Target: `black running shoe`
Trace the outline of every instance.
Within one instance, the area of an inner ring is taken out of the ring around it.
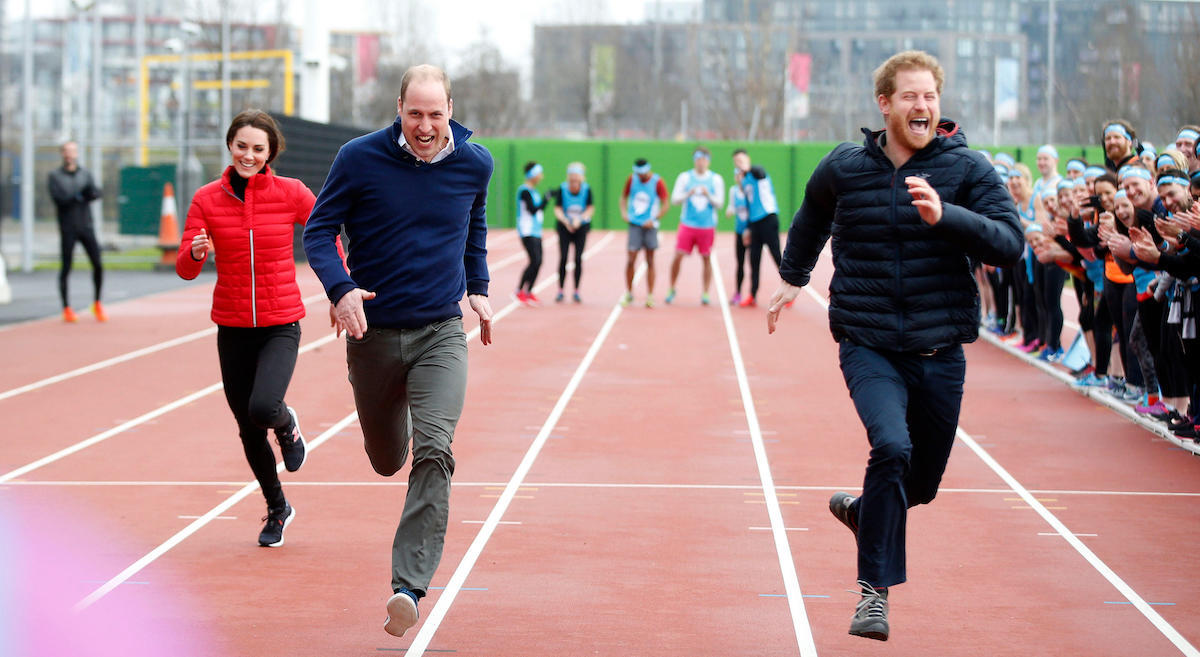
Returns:
[[[857,498],[845,492],[837,492],[829,499],[829,509],[833,515],[857,536],[858,528],[858,522],[857,515],[851,507]]]
[[[284,507],[279,509],[269,509],[267,516],[263,518],[265,525],[258,538],[260,546],[269,547],[278,547],[284,544],[284,531],[287,526],[295,518],[295,510],[291,505],[285,502]]]
[[[276,438],[279,445],[286,470],[291,473],[299,470],[306,460],[306,445],[298,423],[296,412],[290,406],[286,408],[292,420],[290,428],[283,430],[276,429]]]

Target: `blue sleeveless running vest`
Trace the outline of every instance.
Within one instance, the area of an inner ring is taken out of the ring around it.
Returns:
[[[659,213],[661,201],[658,195],[658,186],[660,178],[658,174],[653,174],[648,181],[642,182],[639,176],[632,174],[627,206],[629,221],[634,224],[640,226],[652,223]]]
[[[531,194],[534,205],[540,205],[542,200],[541,194],[535,189],[524,184],[517,189],[517,229],[520,237],[542,237],[543,211],[539,210],[531,214],[520,199],[522,190],[528,190]]]

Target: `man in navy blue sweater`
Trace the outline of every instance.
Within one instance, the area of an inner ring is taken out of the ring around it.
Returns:
[[[330,318],[338,333],[347,332],[347,362],[366,451],[374,469],[384,477],[396,473],[405,462],[411,440],[413,456],[407,496],[392,550],[392,592],[384,630],[398,637],[418,621],[417,601],[425,594],[442,555],[454,461],[450,443],[463,406],[467,372],[467,348],[459,303],[465,293],[480,322],[481,343],[490,345],[492,312],[487,297],[489,278],[486,260],[486,192],[493,169],[492,157],[484,146],[467,141],[472,133],[451,119],[450,83],[443,70],[425,64],[409,69],[402,79],[397,119],[391,126],[348,142],[339,150],[304,231],[304,250],[334,305]],[[334,239],[344,226],[350,242],[347,271],[337,254]]]

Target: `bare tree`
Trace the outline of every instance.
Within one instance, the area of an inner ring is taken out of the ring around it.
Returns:
[[[458,70],[451,76],[453,81],[454,113],[457,119],[481,134],[494,136],[516,134],[525,126],[523,101],[521,100],[519,74],[515,67],[505,62],[499,48],[489,37],[487,27],[481,29],[478,40],[468,46]]]

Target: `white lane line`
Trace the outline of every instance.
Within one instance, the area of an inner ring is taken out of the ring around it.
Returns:
[[[118,486],[143,487],[238,487],[246,482],[209,481],[86,480],[25,480],[5,482],[4,487],[22,486],[27,487],[111,487]],[[681,490],[737,490],[761,492],[761,485],[725,484],[683,484],[588,482],[526,482],[525,486],[531,488],[636,489]],[[1048,490],[1030,489],[1031,494],[1048,495],[1186,498],[1200,498],[1200,492],[1078,490]],[[407,487],[406,481],[289,481],[287,486],[328,487]],[[1006,488],[939,488],[938,494],[964,494],[1011,495],[1013,490]],[[824,486],[800,486],[776,485],[776,490],[822,492],[856,490],[855,484]],[[463,488],[481,487],[502,490],[506,482],[486,482],[454,481],[451,486]]]
[[[710,257],[720,305],[745,414],[756,463],[759,472],[762,492],[769,519],[793,624],[793,628],[800,653],[803,657],[815,657],[817,653],[813,633],[806,611],[802,593],[787,536],[777,492],[773,480],[753,397],[750,388],[721,273],[716,258]]]
[[[193,341],[216,333],[216,326],[205,329],[107,359],[0,393],[0,401],[28,392],[86,374]],[[306,298],[301,301],[306,306],[326,298],[325,294],[318,294]]]
[[[222,389],[222,382],[218,382],[184,397],[176,400],[122,424],[4,474],[0,476],[0,484],[5,483],[85,449],[199,399]],[[336,335],[331,333],[301,347],[297,354],[302,354],[325,345],[337,339]],[[494,315],[493,320],[498,320],[515,310],[520,305],[513,302]],[[515,254],[506,260],[505,265],[508,261],[525,254]],[[602,240],[595,248],[601,248],[608,240]],[[317,295],[309,299],[324,299],[326,295]],[[553,280],[548,276],[542,283],[548,284]],[[474,335],[478,329],[474,329],[470,335]],[[607,237],[611,239],[611,232]]]
[[[1049,510],[1035,498],[1034,493],[1024,487],[960,426],[956,431],[957,437],[966,445],[1016,493],[1035,511],[1099,573],[1112,585],[1166,637],[1181,653],[1190,657],[1200,657],[1200,652],[1193,646],[1108,566],[1086,546]],[[806,290],[827,310],[828,302],[814,293],[806,286]]]
[[[1098,537],[1098,534],[1092,533],[1074,533],[1073,535],[1077,537]],[[1061,535],[1056,532],[1039,532],[1037,536],[1052,536],[1056,537]]]
[[[1034,510],[1139,611],[1183,654],[1189,657],[1200,657],[1200,652],[1191,644],[1121,578],[1086,546],[1052,513],[1036,499],[1030,491],[1026,489],[984,449],[968,434],[959,427],[956,435]]]
[[[120,355],[12,389],[0,393],[0,401],[92,372],[106,368],[215,334],[216,326],[205,329]],[[489,265],[489,271],[499,270],[526,256],[523,251],[511,254],[494,265]],[[303,298],[302,302],[306,307],[328,298],[324,293]]]
[[[405,653],[405,657],[418,657],[423,654],[485,547],[548,439],[551,431],[560,418],[590,366],[622,312],[621,304],[616,303],[546,420],[497,500],[492,510],[456,568],[427,618]],[[641,277],[644,271],[644,265],[636,274],[635,281]]]
[[[55,462],[170,412],[222,389],[222,383],[218,382],[178,399],[126,422],[35,461],[0,475],[0,483],[4,483]],[[298,353],[302,354],[319,347],[335,339],[333,333],[300,347]]]
[[[225,500],[194,521],[185,528],[130,566],[74,606],[77,611],[83,610],[104,596],[210,522],[260,487],[256,480],[248,483]],[[358,415],[354,412],[338,421],[307,445],[309,450],[314,449],[357,419]],[[479,336],[479,327],[477,327],[466,334],[467,342]],[[331,334],[317,341],[322,343],[330,341],[336,337]],[[275,469],[280,473],[285,465],[280,462]],[[517,304],[513,303],[505,309],[510,312]],[[315,348],[313,342],[308,348]],[[499,319],[497,314],[492,321]]]
[[[237,503],[258,489],[259,485],[256,480],[246,484],[238,491],[197,519],[98,588],[75,605],[74,609],[79,612],[90,606],[149,565],[177,545],[231,508]],[[307,444],[307,449],[311,451],[316,449],[339,430],[357,419],[357,413],[352,413],[341,420],[331,428]],[[285,466],[280,462],[275,469],[280,473]]]

